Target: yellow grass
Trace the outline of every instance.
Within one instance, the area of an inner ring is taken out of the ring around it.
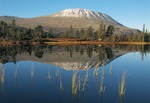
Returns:
[[[48,67],[48,80],[52,79],[51,78],[50,71],[50,67]]]
[[[18,68],[18,64],[14,71],[15,80],[16,78],[17,80]]]
[[[93,75],[98,76],[99,65],[97,64],[95,67],[93,74]]]
[[[62,81],[60,76],[60,92],[64,91],[63,90],[63,86]]]
[[[87,85],[88,79],[88,71],[87,69],[86,75],[84,80],[83,85],[82,91],[84,91],[85,86]]]
[[[5,77],[4,79],[5,75],[5,72],[3,67],[1,70],[1,81],[2,87],[4,87]]]
[[[126,87],[125,89],[126,76],[126,72],[123,72],[121,82],[121,84],[119,79],[118,81],[119,91],[119,95],[122,96],[126,93],[125,92]]]
[[[51,38],[47,40],[51,40],[55,42],[44,42],[45,44],[52,45],[71,45],[86,44],[128,44],[139,45],[150,44],[150,42],[112,42],[98,41],[81,41],[77,39],[72,39],[58,38],[52,38],[54,39]],[[2,41],[4,42],[0,42],[1,45],[22,45],[20,44],[18,43],[22,43],[22,41],[16,41],[18,42],[14,41]],[[27,42],[33,45],[36,45],[40,43],[38,42],[29,41]],[[16,42],[16,44],[11,43],[13,42]]]
[[[112,62],[110,65],[110,69],[109,74],[112,75]]]
[[[81,84],[80,75],[78,78],[78,91],[80,91]]]
[[[34,64],[32,62],[31,69],[31,78],[33,81],[34,75]]]
[[[103,94],[101,93],[105,91],[104,82],[104,66],[102,69],[101,81],[100,84],[100,91],[99,89],[100,94]]]
[[[72,78],[72,94],[74,95],[78,94],[77,93],[76,80],[77,73],[78,72],[74,72]]]
[[[58,77],[60,72],[58,68],[56,71],[56,77]]]

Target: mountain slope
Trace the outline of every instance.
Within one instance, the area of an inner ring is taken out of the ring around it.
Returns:
[[[120,23],[119,23],[110,17],[109,15],[98,12],[91,11],[87,9],[83,9],[77,8],[79,9],[67,9],[63,11],[62,11],[59,13],[48,16],[51,17],[69,17],[82,18],[86,19],[86,18],[100,21],[106,21],[107,22],[108,21],[114,24],[116,24],[120,25]]]
[[[110,24],[115,26],[115,34],[128,34],[139,33],[140,31],[136,29],[132,29],[124,26],[106,14],[100,13],[101,12],[96,12],[85,9],[67,9],[58,13],[46,16],[37,17],[33,18],[21,18],[6,16],[1,16],[0,19],[6,21],[8,23],[9,23],[14,19],[16,20],[16,24],[20,26],[22,26],[28,28],[33,28],[38,25],[39,25],[43,26],[45,30],[47,30],[51,27],[52,27],[54,32],[62,33],[66,32],[68,28],[72,25],[75,29],[85,28],[86,29],[90,26],[92,26],[95,31],[99,26],[100,23],[102,22],[107,25],[106,26],[110,25]]]

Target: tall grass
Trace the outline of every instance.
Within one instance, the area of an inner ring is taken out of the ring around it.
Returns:
[[[83,85],[82,91],[84,91],[85,86],[87,85],[88,79],[88,71],[87,69],[86,75],[84,80]]]
[[[5,77],[5,72],[3,66],[1,69],[1,78],[0,76],[2,86],[4,89]]]
[[[50,71],[50,67],[48,67],[48,80],[52,79],[51,78]]]
[[[75,95],[76,95],[77,92],[76,81],[77,72],[74,72],[72,78],[72,94]]]
[[[60,72],[60,70],[58,68],[56,71],[56,77],[58,77]]]
[[[98,76],[99,68],[100,67],[96,67],[94,70],[93,75],[97,77]]]
[[[94,66],[95,68],[93,72],[94,79],[97,86],[98,86],[98,80],[99,68],[100,63],[98,63]]]
[[[80,91],[81,83],[81,79],[79,75],[78,80],[78,91]]]
[[[101,93],[105,91],[104,82],[104,66],[102,69],[102,72],[100,84],[100,89],[99,90],[100,94],[103,94]]]
[[[61,76],[60,77],[60,90],[61,94],[63,90],[63,86]]]
[[[0,62],[0,68],[1,70],[3,66]]]
[[[31,80],[33,80],[34,76],[34,64],[32,62],[31,69]]]
[[[110,65],[110,70],[109,73],[111,77],[112,74],[112,62]]]
[[[123,72],[121,82],[121,84],[119,78],[118,79],[118,83],[119,91],[119,95],[122,96],[126,93],[125,92],[126,87],[125,89],[126,83],[126,72]]]
[[[18,69],[18,64],[17,66],[14,70],[14,75],[15,79],[17,79]]]

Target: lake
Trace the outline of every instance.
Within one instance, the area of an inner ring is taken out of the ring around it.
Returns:
[[[150,45],[32,45],[5,46],[1,45],[0,48],[0,103],[150,103]]]

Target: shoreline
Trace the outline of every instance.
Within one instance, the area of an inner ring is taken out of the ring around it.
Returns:
[[[29,45],[27,44],[32,45],[39,45],[37,44],[41,45],[39,44],[44,45],[42,44],[51,45],[81,45],[79,44],[83,45],[86,44],[91,45],[89,44],[93,45],[91,44],[95,45],[104,44],[109,44],[109,45],[113,44],[111,45],[115,44],[119,44],[134,45],[146,45],[146,44],[150,45],[150,42],[106,42],[92,41],[59,41],[45,42],[39,42],[25,41],[15,41],[17,42],[13,41],[9,42],[10,41],[6,42],[0,42],[0,45]]]

